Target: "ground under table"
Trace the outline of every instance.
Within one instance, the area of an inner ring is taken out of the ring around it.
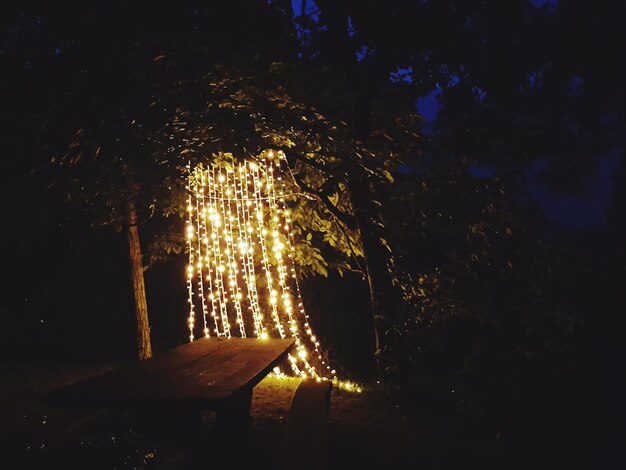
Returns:
[[[197,340],[151,358],[63,387],[43,396],[43,403],[48,406],[75,406],[105,409],[130,409],[155,416],[193,416],[204,410],[215,410],[219,425],[240,429],[248,424],[253,387],[284,359],[295,344],[295,339],[217,338],[211,337]]]

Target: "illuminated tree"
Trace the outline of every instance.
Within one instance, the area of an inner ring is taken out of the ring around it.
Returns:
[[[377,213],[382,210],[380,198],[384,197],[383,190],[393,183],[392,173],[400,162],[414,159],[417,152],[417,116],[397,96],[392,85],[376,106],[376,128],[367,147],[356,139],[346,123],[326,116],[319,109],[326,100],[341,99],[341,94],[334,94],[332,88],[337,85],[330,72],[317,73],[281,63],[273,63],[268,68],[218,67],[200,80],[180,83],[157,106],[178,109],[170,123],[164,127],[160,140],[172,143],[170,160],[174,161],[179,154],[196,164],[213,159],[222,151],[241,159],[259,154],[268,149],[284,152],[295,177],[288,191],[293,211],[294,232],[297,236],[296,259],[304,272],[326,275],[329,268],[360,271],[369,284],[374,315],[383,321],[385,309],[391,314],[390,303],[397,294],[392,281],[393,269],[386,240]],[[326,244],[336,255],[322,254]],[[376,338],[376,351],[380,348],[380,338]]]

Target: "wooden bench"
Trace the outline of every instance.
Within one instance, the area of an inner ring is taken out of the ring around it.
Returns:
[[[66,386],[43,396],[42,401],[45,406],[62,406],[133,410],[145,417],[152,416],[152,423],[180,432],[191,427],[172,424],[199,424],[201,411],[216,411],[216,424],[225,430],[240,433],[245,431],[249,423],[252,388],[284,359],[295,343],[295,339],[270,339],[266,340],[233,338],[227,339],[203,338],[179,347],[158,356]]]
[[[284,468],[290,467],[293,462],[298,462],[298,466],[305,468],[328,468],[329,452],[328,417],[332,384],[328,381],[318,382],[314,380],[304,380],[298,387],[294,393],[288,413],[286,427],[284,457]]]

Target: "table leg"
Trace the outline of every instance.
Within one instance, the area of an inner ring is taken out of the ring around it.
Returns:
[[[185,440],[195,436],[201,429],[201,414],[199,409],[195,407],[172,407],[174,408],[141,409],[136,411],[135,415],[141,430],[154,437]]]
[[[220,408],[216,412],[216,423],[221,429],[235,433],[245,433],[249,429],[250,421],[250,411],[252,395],[252,388],[246,388],[237,393]]]

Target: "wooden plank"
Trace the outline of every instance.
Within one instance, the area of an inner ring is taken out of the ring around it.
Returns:
[[[146,381],[127,383],[126,387],[117,389],[113,393],[117,399],[128,401],[148,401],[161,403],[173,400],[201,405],[207,402],[229,397],[240,388],[246,385],[247,380],[239,380],[240,362],[237,358],[243,357],[256,368],[259,374],[266,365],[258,361],[274,362],[286,348],[279,344],[276,351],[276,344],[259,344],[260,340],[232,338],[228,340],[216,340],[224,343],[224,347],[213,351],[209,354],[202,355],[178,368],[170,370]],[[226,380],[224,387],[220,385]]]
[[[228,339],[204,338],[176,348],[165,354],[67,386],[44,397],[44,404],[105,407],[145,407],[168,404],[198,406],[209,409],[218,407],[220,402],[226,400],[242,388],[252,388],[278,363],[283,359],[295,343],[294,339],[271,339],[267,340],[234,338]]]
[[[103,394],[108,393],[112,385],[118,383],[127,383],[131,388],[133,383],[139,383],[151,380],[153,376],[163,374],[180,368],[206,354],[219,354],[221,349],[226,349],[227,345],[222,342],[209,342],[198,340],[173,349],[152,358],[81,381],[46,395],[44,400],[50,404],[54,404],[58,401],[65,401],[65,398],[71,400],[74,395],[84,394],[93,395],[95,390]]]

